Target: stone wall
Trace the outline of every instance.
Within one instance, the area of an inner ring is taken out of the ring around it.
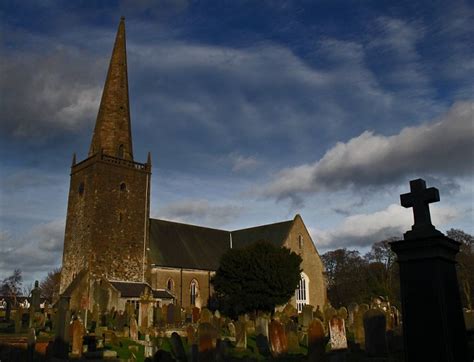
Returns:
[[[327,300],[326,287],[326,282],[324,276],[324,266],[308,231],[304,224],[300,215],[296,215],[294,223],[284,244],[284,246],[299,254],[303,260],[301,266],[304,273],[309,277],[309,303],[315,307],[319,304],[321,311]],[[292,305],[296,307],[296,298],[293,296],[290,302]],[[300,235],[302,238],[302,246],[300,249]]]
[[[185,308],[191,305],[190,292],[190,286],[193,279],[197,281],[198,285],[198,292],[196,300],[196,306],[200,308],[206,306],[210,295],[214,292],[209,282],[210,278],[215,274],[211,271],[171,268],[164,268],[156,267],[152,269],[151,285],[153,289],[167,289],[169,279],[173,279],[173,286],[171,293],[175,296],[177,301]]]
[[[61,277],[61,293],[65,290],[76,274],[85,267],[94,275],[103,276],[109,279],[129,281],[142,281],[147,267],[146,249],[148,245],[149,202],[150,186],[150,170],[148,165],[139,164],[99,154],[72,167],[63,256],[63,269]]]

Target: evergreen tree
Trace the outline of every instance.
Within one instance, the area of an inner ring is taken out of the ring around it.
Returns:
[[[286,248],[282,248],[265,241],[260,241],[240,249],[232,249],[225,253],[221,259],[219,268],[212,280],[220,310],[225,314],[234,318],[244,313],[260,311],[272,313],[276,305],[281,305],[287,302],[293,295],[300,279],[300,264],[302,260],[300,256]]]

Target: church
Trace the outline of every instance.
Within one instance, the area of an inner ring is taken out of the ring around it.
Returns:
[[[156,304],[176,303],[185,308],[193,306],[205,307],[213,292],[210,280],[218,268],[220,257],[229,249],[242,247],[259,240],[265,240],[282,247],[286,247],[299,254],[303,258],[300,282],[290,303],[300,311],[305,304],[323,307],[327,299],[323,265],[312,239],[300,215],[290,220],[230,231],[150,218],[150,189],[152,170],[151,154],[145,162],[137,162],[133,154],[126,53],[125,22],[123,17],[118,28],[90,146],[87,157],[79,162],[73,155],[71,171],[60,287],[60,295],[70,299],[70,309],[92,309],[97,306],[104,310],[108,309],[123,310],[130,302],[138,311],[140,298],[148,298]]]

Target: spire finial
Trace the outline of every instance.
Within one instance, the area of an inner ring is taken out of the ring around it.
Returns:
[[[89,157],[102,148],[104,154],[129,160],[133,160],[133,156],[129,102],[126,48],[126,42],[124,16],[122,17],[119,24],[101,100],[93,136],[89,152]]]
[[[72,165],[73,167],[76,163],[76,154],[74,151],[72,159]]]
[[[148,152],[147,159],[147,164],[150,168],[151,166],[151,154],[152,153]]]

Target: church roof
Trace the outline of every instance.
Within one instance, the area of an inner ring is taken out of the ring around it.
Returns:
[[[157,266],[192,269],[209,270],[217,270],[222,255],[230,248],[232,238],[232,248],[240,248],[258,240],[265,240],[279,246],[283,244],[294,221],[292,220],[233,231],[228,231],[175,222],[150,218],[150,251],[151,263]]]
[[[151,288],[149,284],[141,282],[114,281],[109,281],[112,286],[120,292],[121,298],[135,298],[139,297],[143,294],[146,287]],[[171,295],[168,291],[164,290],[152,290],[152,294],[154,298],[161,299],[174,299],[173,295]]]

